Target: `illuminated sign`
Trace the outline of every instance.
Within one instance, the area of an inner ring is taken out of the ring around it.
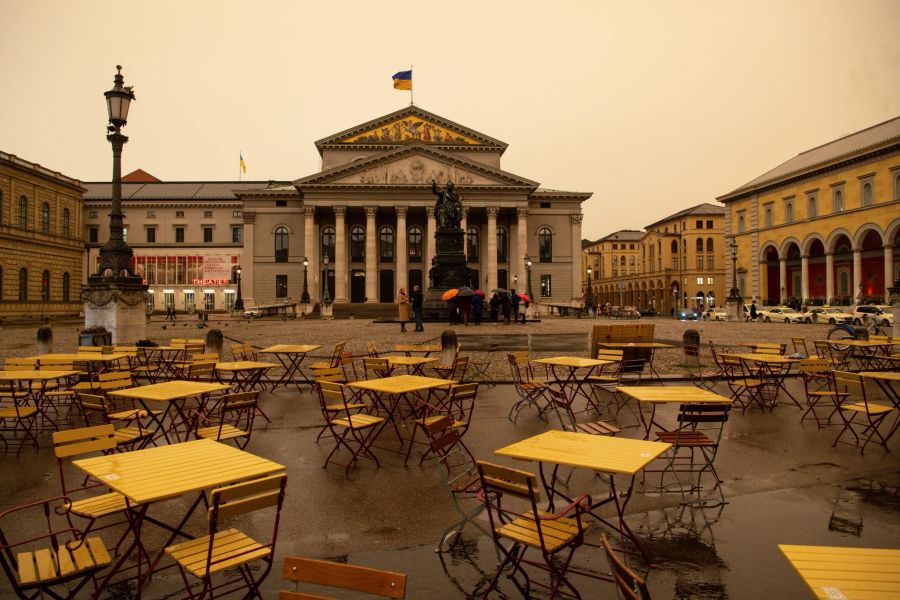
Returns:
[[[230,283],[230,279],[220,278],[205,278],[203,279],[193,279],[191,284],[200,286],[205,285],[227,285]]]

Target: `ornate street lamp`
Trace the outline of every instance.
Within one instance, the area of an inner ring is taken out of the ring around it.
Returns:
[[[587,285],[585,295],[585,303],[586,307],[590,307],[593,303],[592,292],[592,269],[589,265],[586,270],[587,276]]]
[[[736,265],[738,246],[733,240],[728,247],[731,254],[732,262],[732,287],[729,293],[728,300],[731,301],[740,303],[742,299],[740,291],[737,285],[737,277],[736,279],[737,272]]]
[[[126,124],[130,103],[136,98],[130,86],[124,86],[124,79],[121,73],[121,66],[117,65],[117,73],[114,78],[114,88],[104,93],[107,103],[109,122],[107,140],[112,144],[113,158],[113,170],[110,221],[108,242],[100,249],[98,272],[92,277],[96,281],[107,276],[130,283],[142,283],[142,278],[134,273],[132,264],[133,252],[125,241],[121,199],[122,184],[121,179],[121,158],[123,146],[129,138],[121,133],[121,128]]]
[[[244,303],[242,297],[242,289],[241,285],[242,277],[242,269],[239,264],[235,270],[237,281],[237,297],[234,305],[234,309],[241,312],[244,308]]]
[[[531,280],[531,276],[532,260],[527,256],[525,257],[526,275],[526,293],[533,302],[534,296],[532,290]]]
[[[322,303],[328,305],[326,304],[331,304],[331,299],[329,291],[328,280],[328,273],[329,257],[326,252],[323,259],[324,265],[324,271],[323,282],[324,290],[322,296]]]
[[[517,280],[518,282],[516,273],[513,276],[513,286],[514,290],[518,285]]]
[[[308,274],[307,276],[309,262],[307,257],[304,257],[303,262],[304,271],[303,286],[303,290],[301,296],[301,302],[305,304],[310,302],[310,297],[308,291]]]

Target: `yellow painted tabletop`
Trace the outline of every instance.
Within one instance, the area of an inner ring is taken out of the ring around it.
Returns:
[[[348,384],[350,387],[383,393],[394,394],[401,394],[435,388],[448,386],[456,382],[451,380],[413,375],[400,375],[391,377],[356,381]]]
[[[186,348],[182,346],[149,346],[147,347],[142,347],[143,350],[148,353],[156,351],[162,352],[175,351],[182,352],[186,351]]]
[[[265,476],[283,471],[284,466],[231,446],[210,440],[197,440],[73,461],[75,465],[135,503],[146,503],[177,497],[192,492]]]
[[[403,356],[388,356],[386,357],[390,364],[409,366],[414,366],[437,361],[439,359],[435,357],[425,357]]]
[[[255,361],[235,361],[233,362],[222,362],[216,363],[215,370],[228,371],[237,371],[259,369],[267,369],[281,366],[279,364]]]
[[[86,353],[62,353],[48,354],[29,357],[39,360],[62,360],[66,361],[70,360],[74,362],[108,362],[122,360],[128,358],[128,354],[123,352],[115,352],[106,354],[98,352],[88,352]]]
[[[824,340],[831,345],[846,346],[850,346],[864,348],[876,348],[886,346],[900,345],[900,342],[888,341],[845,339],[833,339],[829,340]]]
[[[777,364],[791,364],[799,362],[802,359],[773,354],[740,353],[734,355],[744,360],[753,361],[760,363]]]
[[[674,347],[670,344],[655,342],[598,342],[597,345],[608,348],[649,348],[653,349],[664,348],[669,348]]]
[[[524,460],[537,461],[584,468],[607,473],[620,473],[632,475],[644,468],[650,462],[670,448],[671,444],[666,443],[555,430],[551,430],[515,443],[495,451],[496,454]]]
[[[594,367],[613,363],[613,361],[566,356],[561,356],[557,357],[551,357],[547,358],[533,359],[532,362],[556,366],[561,366],[581,368]]]
[[[440,344],[395,344],[393,347],[394,351],[403,352],[440,352],[442,348]]]
[[[900,372],[869,371],[865,371],[858,374],[862,376],[871,379],[877,379],[898,382],[900,382]]]
[[[0,380],[7,381],[15,381],[19,380],[26,381],[37,381],[58,379],[75,375],[80,372],[72,370],[23,370],[21,371],[0,371]]]
[[[174,380],[165,382],[119,390],[110,392],[110,395],[144,400],[165,402],[222,390],[230,389],[229,385],[223,384],[192,381]]]
[[[261,353],[276,353],[274,354],[283,353],[287,354],[296,353],[300,353],[305,354],[316,350],[322,347],[321,345],[295,344],[278,344],[258,351]]]
[[[616,391],[644,403],[698,403],[731,404],[732,399],[695,386],[617,386]]]
[[[895,600],[900,597],[900,549],[883,549],[871,548],[793,545],[779,544],[779,548],[811,589],[817,598],[825,600]]]

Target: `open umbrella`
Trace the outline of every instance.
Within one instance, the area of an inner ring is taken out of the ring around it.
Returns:
[[[519,293],[515,294],[521,299],[525,301],[525,302],[532,303],[532,300],[525,294]]]
[[[508,290],[501,288],[494,288],[492,291],[492,293],[504,294],[508,294],[509,293]]]
[[[443,293],[441,297],[442,301],[448,301],[455,297],[459,294],[459,290],[455,288],[451,288]]]
[[[468,287],[464,286],[458,288],[458,296],[462,298],[465,297],[471,297],[475,295],[475,291]]]
[[[479,289],[474,291],[475,295],[482,296],[480,297],[485,297],[485,293],[481,290]]]

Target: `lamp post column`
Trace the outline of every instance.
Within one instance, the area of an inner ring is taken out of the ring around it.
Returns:
[[[303,262],[303,287],[301,297],[301,301],[303,304],[307,304],[310,302],[310,298],[308,290],[308,266],[309,262],[307,257],[304,257]]]
[[[235,301],[234,308],[237,311],[244,311],[244,303],[242,295],[242,269],[240,265],[236,268],[237,292],[237,297]]]

